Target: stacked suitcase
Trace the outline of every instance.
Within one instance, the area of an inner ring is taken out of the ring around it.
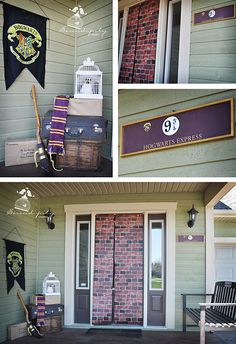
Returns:
[[[46,333],[57,332],[62,330],[62,326],[63,320],[62,318],[64,313],[64,305],[60,303],[60,296],[58,300],[58,297],[49,297],[49,299],[46,295],[42,294],[36,294],[31,296],[30,303],[27,307],[29,313],[29,317],[32,322],[36,324],[37,324],[37,318],[39,303],[38,299],[43,297],[45,298],[44,321],[44,325],[39,327],[40,332],[42,333]]]
[[[101,146],[106,140],[107,121],[104,119],[102,111],[103,106],[102,85],[102,73],[94,62],[87,58],[87,60],[81,65],[76,73],[75,91],[74,98],[70,99],[64,139],[65,149],[65,155],[63,156],[58,155],[56,158],[56,164],[57,168],[63,168],[67,167],[79,170],[98,170],[101,166]],[[45,139],[49,139],[51,124],[52,111],[48,111],[44,117],[42,127],[42,137]]]

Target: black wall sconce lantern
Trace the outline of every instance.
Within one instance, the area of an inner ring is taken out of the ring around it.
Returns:
[[[187,222],[189,228],[192,228],[194,225],[196,218],[197,214],[199,213],[194,207],[194,205],[192,205],[192,208],[187,212],[189,215],[189,219],[188,224]]]
[[[55,214],[51,212],[50,207],[49,209],[44,215],[46,219],[46,223],[47,223],[49,229],[53,230],[55,227],[55,225],[53,221],[53,216],[54,218]]]

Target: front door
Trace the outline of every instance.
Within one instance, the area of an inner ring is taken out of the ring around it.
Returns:
[[[120,12],[119,17],[119,66],[120,70],[119,77],[119,83],[153,83],[155,76],[156,47],[157,43],[159,7],[159,0],[142,0],[136,1],[136,5],[129,7],[125,7],[124,11]]]
[[[147,324],[155,326],[165,326],[165,291],[166,287],[165,282],[166,278],[165,277],[165,245],[165,215],[159,214],[149,215],[148,221],[149,225],[148,227],[149,237],[148,247],[149,255],[148,263],[149,267],[148,276],[148,309]]]
[[[166,282],[165,253],[166,249],[165,214],[149,214],[148,219],[148,240],[146,244],[148,259],[147,274],[148,278],[144,282],[144,214],[108,214],[96,215],[95,224],[95,231],[93,277],[92,285],[93,289],[92,306],[90,306],[90,299],[91,283],[90,279],[91,271],[91,215],[77,215],[76,238],[75,290],[75,323],[90,324],[90,309],[92,313],[92,324],[97,325],[125,324],[130,325],[143,325],[144,297],[144,284],[147,284],[147,326],[165,326]]]
[[[144,218],[143,214],[106,214],[104,215],[96,215],[95,249],[93,286],[93,325],[121,324],[134,325],[143,325],[143,295],[144,273],[143,269],[144,251]]]

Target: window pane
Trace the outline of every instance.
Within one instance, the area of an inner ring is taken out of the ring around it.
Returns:
[[[151,288],[154,289],[162,289],[163,287],[163,282],[162,263],[163,265],[162,258],[162,228],[161,230],[162,225],[160,222],[154,223],[156,222],[152,223],[151,236],[151,256],[150,260],[151,264]]]
[[[88,264],[89,246],[88,248],[89,242],[89,235],[88,224],[80,224],[79,237],[79,287],[88,287],[88,282],[89,268]]]
[[[178,79],[178,69],[179,53],[179,49],[180,29],[181,7],[181,2],[176,2],[178,3],[173,4],[173,13],[172,30],[171,51],[170,72],[170,83],[177,83]]]

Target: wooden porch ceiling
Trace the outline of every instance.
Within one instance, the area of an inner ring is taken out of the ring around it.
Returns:
[[[186,193],[205,192],[205,191],[211,183],[204,182],[200,183],[190,182],[189,183],[183,182],[78,182],[63,182],[53,183],[28,183],[22,185],[29,187],[31,191],[40,197],[44,198],[45,197],[70,196],[83,195],[99,195],[122,194],[139,194],[144,193],[148,194],[153,193]]]

